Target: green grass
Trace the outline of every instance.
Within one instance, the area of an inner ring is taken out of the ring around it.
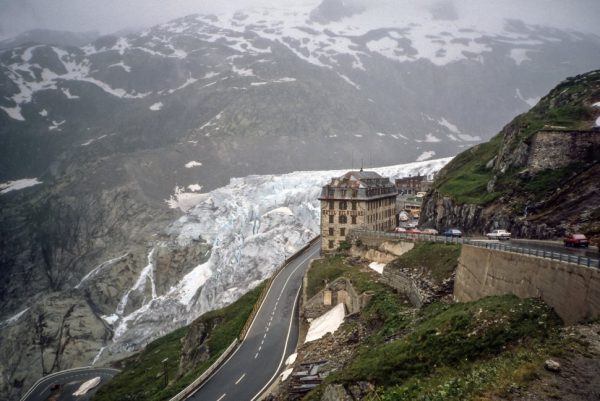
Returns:
[[[540,301],[533,299],[521,300],[514,296],[503,296],[486,298],[472,303],[448,305],[434,304],[424,310],[413,331],[401,340],[362,349],[347,369],[332,376],[332,381],[351,382],[365,380],[381,386],[399,385],[408,380],[430,375],[438,369],[445,367],[450,368],[461,364],[495,356],[509,346],[523,340],[530,338],[547,338],[550,332],[560,324],[560,320],[551,309]]]
[[[209,335],[208,344],[211,357],[177,380],[173,380],[177,374],[183,341],[188,331],[188,326],[179,329],[148,344],[143,351],[121,362],[118,367],[123,370],[113,380],[99,390],[92,400],[97,401],[132,400],[156,401],[167,400],[183,389],[210,366],[233,341],[239,334],[252,310],[252,309],[265,285],[261,284],[227,307],[205,313],[193,323],[203,322],[208,327],[215,326]],[[164,385],[163,366],[162,360],[168,358],[167,364],[168,376],[171,380],[165,389]]]
[[[419,269],[423,268],[430,273],[431,278],[438,284],[450,276],[457,266],[457,261],[460,255],[462,245],[449,243],[448,244],[431,242],[427,243],[421,243],[416,243],[413,249],[401,256],[390,264],[387,268],[403,267],[404,268]]]
[[[486,164],[504,148],[507,155],[513,152],[524,142],[528,141],[533,135],[546,126],[559,126],[566,130],[586,130],[592,127],[597,112],[586,104],[597,98],[600,85],[598,74],[591,74],[574,77],[560,84],[528,112],[518,116],[505,127],[501,132],[486,143],[477,145],[458,155],[441,171],[436,180],[435,186],[442,194],[450,197],[459,204],[467,204],[486,205],[503,196],[510,196],[515,188],[521,188],[522,183],[518,175],[519,171],[511,170],[499,175],[497,184],[491,193],[487,193],[487,184],[494,176],[492,169],[486,168]],[[556,186],[555,178],[551,172],[544,172],[535,183],[531,183],[523,189],[530,189],[535,194],[545,193]]]

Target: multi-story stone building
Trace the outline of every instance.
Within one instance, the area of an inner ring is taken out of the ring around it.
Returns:
[[[349,230],[359,228],[384,231],[394,228],[396,223],[396,202],[397,190],[394,184],[387,178],[382,177],[378,173],[360,170],[361,171],[351,171],[340,177],[332,178],[329,184],[323,187],[319,199],[321,203],[321,220],[322,252],[329,252],[337,249],[341,241],[344,241]]]
[[[427,192],[431,188],[433,181],[428,179],[428,177],[423,175],[418,175],[414,176],[410,176],[394,180],[399,193],[405,195],[415,195],[419,192]]]

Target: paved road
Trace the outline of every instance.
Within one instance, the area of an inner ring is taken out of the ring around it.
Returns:
[[[21,401],[47,401],[52,394],[56,397],[52,400],[61,401],[88,401],[96,391],[104,384],[111,380],[119,371],[115,369],[105,368],[78,368],[60,372],[49,375],[37,382],[29,391]],[[83,383],[96,377],[100,377],[101,380],[98,386],[91,390],[85,395],[77,397],[72,395],[79,387]],[[55,384],[61,384],[60,390],[51,391],[51,387]]]
[[[237,350],[207,382],[188,399],[194,401],[249,401],[256,400],[282,370],[286,358],[294,352],[298,338],[298,316],[297,305],[303,278],[310,260],[318,256],[320,249],[320,240],[286,266],[282,270],[273,281],[272,285],[245,339]]]
[[[567,247],[566,248],[562,242],[550,241],[537,241],[517,239],[513,239],[509,241],[511,245],[521,246],[530,248],[561,253],[566,254],[591,258],[598,259],[599,256],[597,247],[581,248]]]

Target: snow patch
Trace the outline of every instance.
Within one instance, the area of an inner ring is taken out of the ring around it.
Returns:
[[[335,332],[344,321],[345,313],[345,307],[343,303],[340,303],[324,314],[312,321],[305,339],[305,343],[317,340],[321,338],[326,334]]]
[[[0,322],[0,327],[2,327],[10,325],[18,321],[30,308],[28,307],[23,310],[19,312],[11,317],[5,320],[1,323]]]
[[[297,357],[297,353],[293,353],[286,359],[285,364],[287,366],[291,365],[292,364],[296,361]]]
[[[202,188],[202,186],[198,184],[192,184],[187,186],[188,190],[190,190],[192,192],[200,192]]]
[[[441,142],[441,139],[440,139],[432,134],[430,133],[429,132],[426,136],[426,138],[424,141],[424,142],[433,143]]]
[[[158,111],[162,109],[163,105],[163,103],[162,102],[158,102],[153,104],[148,108],[153,111]]]
[[[22,179],[0,183],[0,195],[13,191],[22,189],[43,183],[37,179],[39,178],[26,178]]]
[[[520,66],[524,61],[528,61],[532,60],[528,57],[527,52],[531,51],[530,49],[516,48],[512,48],[510,52],[510,58],[512,58],[515,62],[517,66]]]
[[[63,93],[67,98],[68,99],[79,99],[80,97],[76,95],[73,95],[71,94],[69,89],[67,88],[63,88],[61,89]]]
[[[189,169],[190,168],[201,166],[202,166],[202,163],[197,161],[191,161],[187,163],[186,162],[185,167]]]
[[[11,118],[15,120],[21,121],[25,121],[25,118],[22,116],[21,111],[21,107],[18,105],[14,107],[6,107],[0,106],[0,109],[4,110],[8,115]]]
[[[525,98],[522,94],[519,88],[516,88],[516,94],[517,98],[518,98],[527,104],[531,107],[535,106],[539,101],[541,98],[539,97]]]
[[[435,151],[424,151],[418,158],[417,156],[416,162],[424,161],[432,158],[436,153]]]
[[[289,368],[285,370],[284,370],[281,375],[280,377],[282,382],[285,381],[286,381],[293,371],[293,368]]]
[[[58,131],[62,131],[62,129],[60,128],[66,121],[67,120],[63,120],[59,122],[53,120],[52,123],[52,125],[48,127],[49,132],[50,131],[54,131],[54,130]]]
[[[42,109],[39,113],[39,116],[40,114],[43,118],[44,117],[48,116],[48,113],[46,109]]]
[[[441,118],[443,119],[437,121],[439,125],[441,125],[445,127],[453,133],[458,134],[461,132],[456,125],[453,124],[444,118]]]
[[[280,207],[275,209],[274,209],[267,212],[263,214],[263,218],[264,217],[271,214],[276,214],[274,213],[285,215],[292,216],[295,214],[287,207]]]
[[[384,263],[373,262],[369,264],[369,268],[370,268],[380,274],[382,274],[384,269],[385,265]]]

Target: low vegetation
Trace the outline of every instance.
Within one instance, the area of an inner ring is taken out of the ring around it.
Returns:
[[[110,382],[101,388],[92,400],[97,401],[132,400],[156,401],[167,400],[183,389],[210,366],[234,340],[238,336],[262,290],[265,285],[261,285],[242,296],[239,300],[224,308],[208,312],[201,316],[199,320],[205,322],[216,319],[220,322],[209,335],[208,346],[210,353],[210,358],[197,366],[183,377],[176,379],[182,347],[183,340],[189,330],[189,326],[183,327],[147,345],[145,349],[139,353],[120,362],[116,367],[123,370]],[[165,365],[168,374],[169,384],[165,388],[164,373]],[[162,363],[166,359],[166,364]]]
[[[364,267],[352,265],[340,255],[315,262],[309,273],[309,287],[312,281],[313,293],[321,289],[323,279],[333,280],[342,275],[350,279],[359,293],[367,290],[373,293],[371,301],[360,313],[359,318],[349,320],[340,330],[353,330],[353,326],[360,325],[368,331],[355,354],[346,366],[329,376],[322,385],[306,396],[305,400],[319,400],[326,385],[338,383],[348,387],[360,382],[369,382],[374,386],[365,399],[370,400],[394,401],[413,400],[425,401],[493,399],[526,385],[538,376],[544,359],[560,350],[565,341],[559,334],[562,323],[553,310],[538,299],[521,299],[510,295],[485,298],[476,302],[457,304],[435,302],[420,310],[410,307],[403,296],[376,280],[377,275]],[[459,250],[456,244],[418,244],[415,248],[394,261],[393,265],[427,269],[440,280],[454,271]]]
[[[517,150],[518,146],[529,141],[531,137],[541,129],[550,127],[555,130],[586,130],[592,128],[597,113],[591,105],[599,84],[597,74],[588,74],[569,79],[561,83],[528,112],[518,116],[487,143],[480,144],[456,156],[440,173],[435,185],[440,192],[454,199],[457,203],[468,204],[486,205],[505,195],[509,195],[514,188],[521,188],[537,196],[548,192],[556,186],[556,182],[582,170],[586,167],[579,162],[557,172],[546,171],[533,177],[519,176],[519,169],[511,169],[501,173],[492,193],[487,191],[487,185],[496,173],[488,163],[499,153],[511,154]]]
[[[390,264],[389,268],[400,267],[414,269],[424,269],[437,285],[445,279],[448,278],[457,267],[457,261],[460,255],[461,248],[461,244],[449,243],[417,242],[411,251],[404,254]]]

